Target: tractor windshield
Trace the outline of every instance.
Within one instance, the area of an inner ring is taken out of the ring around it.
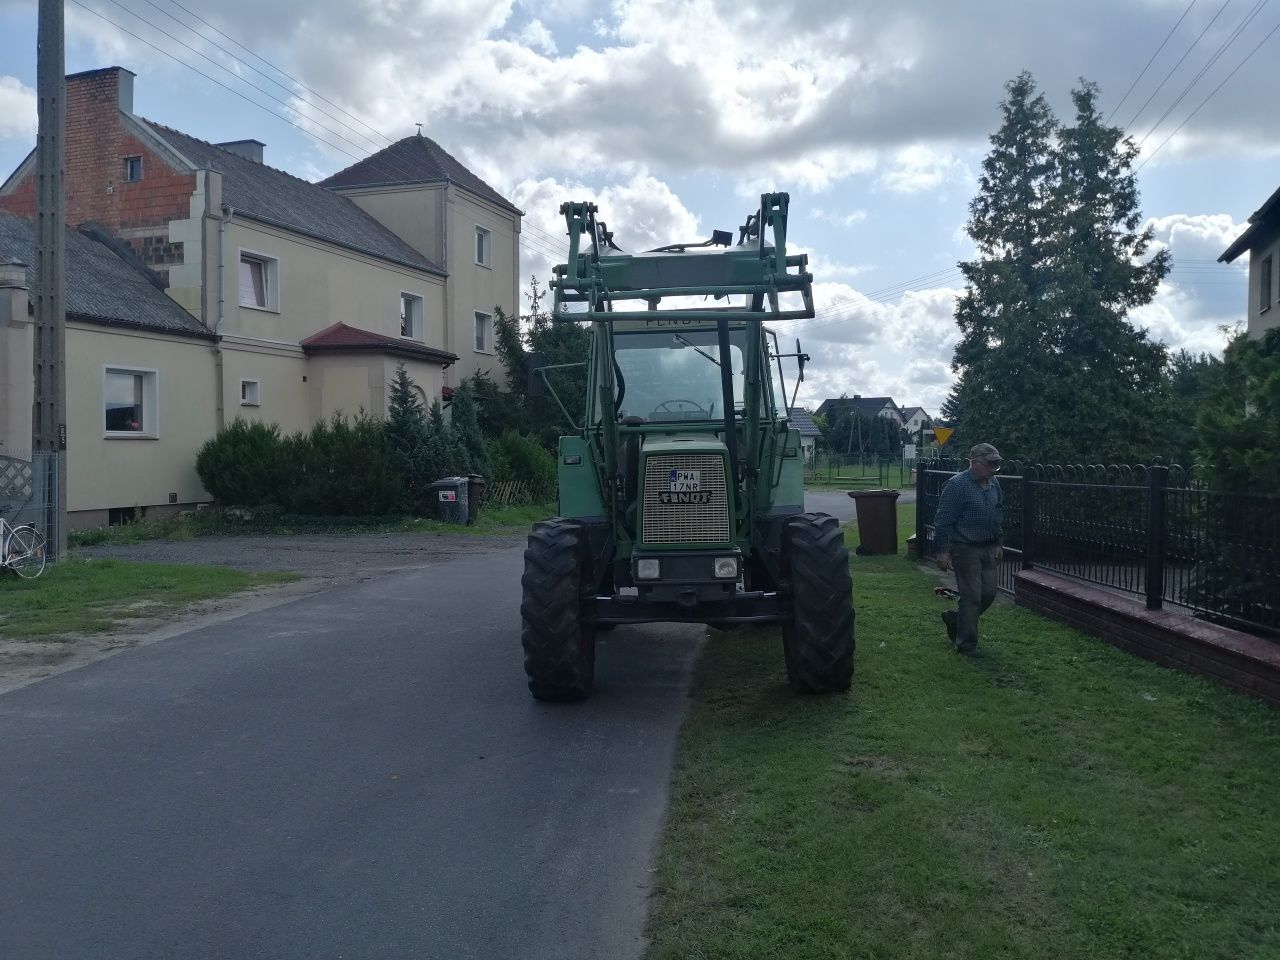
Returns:
[[[615,358],[621,375],[619,379],[619,417],[635,416],[650,422],[690,421],[718,419],[724,416],[718,339],[715,330],[687,330],[679,332],[615,332],[614,337]],[[744,387],[745,328],[730,331],[731,346],[728,360],[732,375],[736,414],[742,415]]]

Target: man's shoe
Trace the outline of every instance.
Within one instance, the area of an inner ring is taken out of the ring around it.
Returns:
[[[952,610],[941,612],[941,617],[946,628],[948,638],[952,645],[955,646],[957,632],[956,615],[956,611]]]

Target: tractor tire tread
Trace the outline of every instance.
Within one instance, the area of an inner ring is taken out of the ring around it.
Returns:
[[[839,692],[850,689],[853,674],[854,634],[854,613],[848,551],[838,521],[826,514],[802,514],[788,521],[786,533],[786,553],[793,608],[792,621],[784,627],[784,641],[788,676],[794,690],[804,693]]]
[[[593,636],[585,635],[581,615],[580,577],[581,533],[577,524],[559,518],[537,523],[529,534],[522,584],[521,616],[524,663],[530,691],[536,699],[551,701],[573,701],[585,699],[591,692],[594,675]]]

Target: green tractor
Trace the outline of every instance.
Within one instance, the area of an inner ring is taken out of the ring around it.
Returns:
[[[807,256],[786,254],[787,193],[770,193],[740,229],[736,246],[731,233],[715,231],[711,240],[629,255],[618,249],[592,203],[564,203],[569,240],[569,260],[553,270],[553,321],[592,324],[586,402],[580,427],[557,395],[556,399],[577,432],[558,441],[559,517],[536,524],[529,537],[522,583],[522,638],[529,689],[538,700],[582,700],[593,690],[596,633],[619,624],[693,621],[723,628],[741,624],[779,622],[790,685],[804,694],[849,690],[853,673],[854,617],[847,548],[835,517],[803,511],[803,463],[798,432],[788,426],[782,359],[794,358],[801,381],[807,355],[782,352],[766,323],[814,316]],[[548,367],[534,359],[531,380],[554,394]]]

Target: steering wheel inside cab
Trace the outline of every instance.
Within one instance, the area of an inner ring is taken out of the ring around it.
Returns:
[[[686,399],[671,399],[658,404],[649,415],[649,421],[673,421],[710,419],[713,415],[712,411],[701,406],[698,402]]]

